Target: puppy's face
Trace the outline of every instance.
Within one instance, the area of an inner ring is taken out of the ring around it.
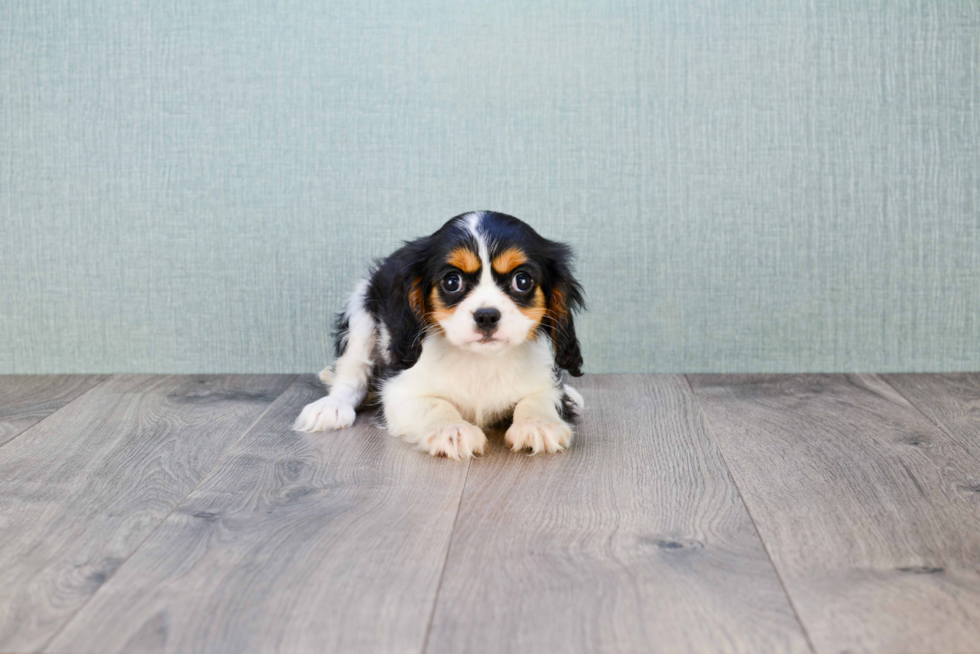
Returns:
[[[424,314],[429,326],[443,332],[450,343],[461,349],[486,354],[500,353],[534,338],[557,321],[561,312],[567,312],[560,286],[555,278],[556,256],[568,257],[567,248],[542,238],[523,222],[505,215],[482,212],[457,217],[433,235],[423,278],[414,280],[411,299]],[[563,268],[567,262],[556,262]]]

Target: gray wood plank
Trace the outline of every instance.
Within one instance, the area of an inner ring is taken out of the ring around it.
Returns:
[[[801,376],[690,376],[712,431],[812,642],[819,652],[934,652],[975,651],[980,643],[980,495],[968,489],[976,482],[980,460],[935,426],[878,376],[805,375]]]
[[[0,613],[0,651],[35,651],[49,640],[192,489],[295,377],[291,376],[218,376],[194,377],[122,376],[110,379],[0,448]]]
[[[948,374],[895,374],[883,375],[884,379],[949,435],[961,446],[980,459],[980,373],[952,373]],[[980,470],[976,480],[967,486],[968,491],[980,494]]]
[[[684,379],[676,376],[588,376],[576,382],[588,404],[573,447],[564,454],[531,456],[502,451],[499,446],[471,466],[429,637],[427,652],[735,652],[808,651],[808,646],[771,563],[706,428],[696,402]]]
[[[108,377],[104,375],[0,375],[0,446],[11,440],[19,434],[44,418],[58,410]]]
[[[290,427],[303,405],[322,395],[322,389],[312,376],[299,379],[209,476],[98,593],[47,650],[54,652],[344,652],[417,652],[421,649],[466,475],[467,464],[422,455],[373,426],[370,415],[360,414],[354,427],[339,432],[312,434],[293,432]]]

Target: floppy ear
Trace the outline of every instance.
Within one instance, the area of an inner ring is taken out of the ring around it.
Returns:
[[[387,299],[391,308],[392,323],[388,325],[390,333],[389,354],[389,362],[392,370],[397,372],[412,367],[421,355],[423,338],[426,325],[425,316],[427,312],[424,283],[424,269],[427,252],[427,241],[421,239],[405,246],[399,254],[398,261],[400,268],[392,285],[392,295]]]
[[[581,376],[583,360],[574,325],[573,313],[584,308],[584,300],[581,286],[573,275],[572,264],[573,254],[571,248],[565,244],[550,242],[549,271],[552,284],[548,299],[547,328],[553,343],[556,367],[567,370],[572,376]]]

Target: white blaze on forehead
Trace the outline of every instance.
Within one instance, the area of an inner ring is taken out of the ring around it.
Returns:
[[[478,254],[481,261],[481,277],[479,283],[480,287],[486,284],[493,284],[488,245],[484,236],[478,229],[481,217],[480,214],[475,213],[466,218],[466,222],[468,230],[476,240],[478,248]]]
[[[481,275],[479,281],[472,294],[474,300],[482,301],[486,304],[475,307],[487,306],[498,308],[503,300],[508,299],[495,283],[492,276],[488,244],[485,237],[478,229],[481,217],[480,213],[475,213],[466,218],[467,228],[476,240],[478,249],[478,253],[481,263]]]
[[[479,224],[481,215],[475,212],[470,214],[466,218],[466,224],[468,229],[474,236],[478,236],[477,228]]]

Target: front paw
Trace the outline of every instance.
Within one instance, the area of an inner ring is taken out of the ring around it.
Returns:
[[[440,426],[425,434],[420,442],[420,446],[434,456],[445,456],[453,460],[467,459],[475,455],[482,455],[487,441],[485,434],[480,428],[465,422]]]
[[[300,415],[295,422],[293,428],[298,431],[313,432],[335,430],[348,427],[353,424],[355,417],[355,409],[349,402],[328,396],[305,406]]]
[[[554,453],[562,451],[570,446],[572,435],[570,427],[563,421],[551,421],[531,419],[512,424],[505,434],[505,444],[515,451],[520,451],[528,449],[535,454],[541,452]]]

